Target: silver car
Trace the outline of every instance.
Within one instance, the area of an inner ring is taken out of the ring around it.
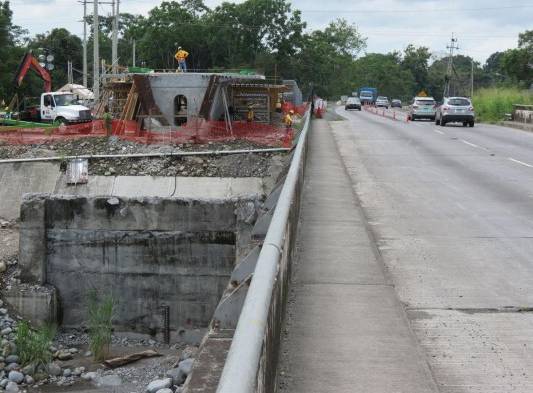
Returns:
[[[436,111],[436,100],[432,97],[415,97],[409,109],[409,114],[410,120],[414,121],[418,119],[427,119],[434,120]]]
[[[389,108],[390,104],[390,103],[387,97],[383,96],[378,96],[376,100],[376,107],[384,107],[387,109]]]
[[[475,121],[475,114],[473,106],[469,98],[462,97],[446,97],[437,110],[435,120],[435,124],[445,126],[447,123],[456,122],[462,123],[465,128],[467,126],[474,127]]]

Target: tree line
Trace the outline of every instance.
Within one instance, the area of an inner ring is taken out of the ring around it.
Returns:
[[[207,70],[253,69],[271,78],[296,79],[305,91],[313,85],[317,94],[333,98],[350,93],[361,86],[375,86],[384,95],[406,99],[423,90],[440,100],[442,94],[448,58],[435,59],[428,47],[409,45],[402,51],[396,51],[385,54],[366,52],[366,39],[355,26],[342,19],[334,20],[326,28],[309,31],[300,11],[293,8],[289,0],[247,0],[238,4],[225,2],[213,8],[207,7],[202,0],[184,0],[180,1],[164,1],[145,16],[125,13],[120,15],[118,52],[120,65],[132,65],[133,45],[135,40],[137,64],[156,69],[176,69],[174,54],[178,44],[191,53],[187,63],[190,69]],[[15,92],[12,79],[25,52],[31,49],[38,53],[39,48],[46,48],[54,54],[56,70],[51,71],[55,89],[67,83],[67,61],[72,61],[75,70],[82,70],[82,40],[64,28],[56,28],[46,33],[30,37],[27,30],[13,24],[9,1],[0,1],[0,101],[7,101]],[[462,54],[454,57],[453,81],[458,94],[466,94],[469,90],[470,73],[473,61],[475,87],[502,86],[519,86],[527,89],[533,82],[533,29],[518,35],[518,48],[493,53],[483,65]],[[112,17],[100,17],[100,45],[101,57],[111,64]],[[30,76],[21,90],[24,95],[39,95],[43,85],[36,76]],[[92,74],[92,37],[88,38],[89,74]],[[82,77],[75,71],[75,80],[79,83]]]

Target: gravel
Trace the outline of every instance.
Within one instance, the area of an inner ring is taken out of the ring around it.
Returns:
[[[201,144],[151,145],[121,140],[115,137],[108,138],[104,137],[93,137],[74,140],[67,140],[58,142],[30,145],[10,145],[0,146],[0,159],[21,158],[28,158],[62,156],[96,155],[109,154],[166,153],[189,152],[227,150],[254,149],[260,149],[269,148],[269,146],[239,140],[224,143],[216,142]]]

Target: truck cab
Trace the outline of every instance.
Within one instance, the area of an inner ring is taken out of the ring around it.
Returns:
[[[92,121],[92,115],[90,109],[82,105],[78,105],[78,100],[74,94],[66,92],[50,92],[41,95],[40,112],[41,121],[48,122],[58,122],[64,124],[72,124],[88,122]]]
[[[359,96],[360,100],[363,105],[371,105],[375,104],[377,97],[377,88],[369,87],[363,87],[359,89]]]

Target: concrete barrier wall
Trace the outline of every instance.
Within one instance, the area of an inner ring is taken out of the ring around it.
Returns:
[[[22,196],[27,193],[51,193],[63,195],[97,196],[110,195],[121,197],[137,197],[141,196],[191,198],[212,198],[217,199],[249,196],[254,195],[263,196],[269,189],[272,179],[255,177],[243,178],[180,177],[124,176],[90,176],[88,184],[72,185],[67,185],[65,174],[61,171],[59,162],[23,162],[21,163],[0,163],[0,218],[10,220],[19,218]]]
[[[514,105],[513,116],[513,120],[519,122],[530,124],[533,124],[533,105]]]
[[[251,231],[256,214],[257,201],[251,198],[219,200],[195,200],[172,198],[132,198],[56,196],[48,194],[25,195],[21,210],[20,249],[20,263],[23,281],[50,284],[56,288],[60,306],[60,316],[63,327],[77,327],[84,324],[86,315],[85,302],[89,291],[95,290],[100,294],[111,294],[117,301],[116,325],[119,330],[156,334],[163,330],[162,306],[170,306],[170,328],[177,336],[208,325],[220,297],[226,287],[237,258],[249,252]]]

